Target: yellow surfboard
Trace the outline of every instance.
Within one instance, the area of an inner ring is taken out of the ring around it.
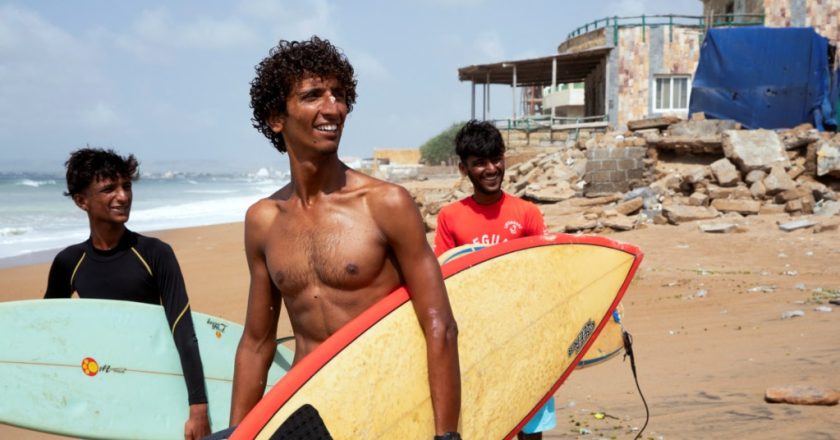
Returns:
[[[585,368],[597,365],[616,356],[622,352],[624,347],[623,336],[623,319],[624,311],[620,303],[613,313],[612,319],[608,321],[590,348],[579,362],[577,368]],[[465,244],[446,251],[438,257],[438,261],[442,266],[458,258],[471,253],[488,247],[488,245],[480,244]]]
[[[512,438],[528,418],[552,395],[583,357],[599,332],[609,322],[643,257],[638,248],[601,237],[559,235],[521,238],[473,252],[445,265],[442,271],[458,325],[462,390],[461,435],[470,439]],[[425,341],[405,288],[399,288],[342,328],[290,370],[256,406],[233,433],[232,439],[268,439],[291,414],[306,403],[316,408],[334,439],[410,439],[431,438],[434,434],[433,413],[429,394]]]

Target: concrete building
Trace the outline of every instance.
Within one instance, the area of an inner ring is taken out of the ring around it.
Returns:
[[[485,118],[490,84],[510,85],[512,92],[511,117],[506,121],[497,121],[500,128],[532,130],[542,127],[560,130],[599,127],[625,128],[629,121],[668,115],[687,117],[692,82],[706,30],[710,27],[756,25],[779,27],[794,26],[810,26],[837,45],[840,34],[840,0],[702,0],[705,16],[681,16],[671,15],[628,17],[609,17],[586,24],[571,32],[559,46],[556,54],[540,58],[508,61],[459,68],[459,80],[472,82],[472,118]],[[563,85],[583,83],[583,103],[578,103]],[[476,112],[476,84],[482,89],[480,114]],[[566,111],[575,105],[579,108],[572,112]],[[520,105],[515,104],[519,93]]]

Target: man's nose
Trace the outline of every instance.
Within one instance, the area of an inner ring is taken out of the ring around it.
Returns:
[[[123,188],[116,190],[116,196],[119,201],[126,201],[130,200],[131,196],[131,194],[130,190],[122,189]]]
[[[327,115],[338,115],[340,112],[340,107],[342,104],[334,95],[330,94],[324,97],[324,102],[321,108],[321,113]]]

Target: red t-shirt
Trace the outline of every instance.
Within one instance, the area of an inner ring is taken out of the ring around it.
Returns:
[[[435,252],[437,256],[452,248],[466,244],[480,244],[491,245],[517,238],[543,234],[545,229],[543,218],[539,208],[534,204],[503,192],[501,200],[489,205],[482,205],[475,202],[471,196],[442,208],[437,218],[437,228],[435,238]]]

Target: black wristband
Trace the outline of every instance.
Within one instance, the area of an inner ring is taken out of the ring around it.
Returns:
[[[461,440],[461,435],[457,432],[446,432],[445,434],[441,435],[435,435],[433,440]]]

